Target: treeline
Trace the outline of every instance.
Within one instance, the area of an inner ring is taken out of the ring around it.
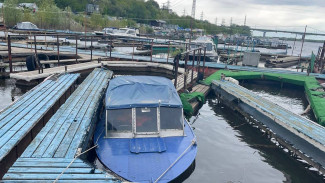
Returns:
[[[5,19],[9,26],[20,21],[30,21],[42,28],[63,29],[79,29],[85,25],[89,28],[98,29],[105,27],[116,27],[135,26],[136,23],[148,23],[152,20],[158,19],[163,20],[170,24],[178,25],[183,28],[191,28],[191,21],[193,21],[193,28],[205,29],[208,34],[216,34],[220,33],[235,34],[241,34],[250,35],[250,28],[246,26],[233,25],[229,27],[212,24],[207,21],[194,20],[189,16],[179,16],[175,13],[160,9],[159,4],[153,0],[72,0],[5,0]],[[30,11],[13,9],[14,6],[23,2],[36,3],[39,8],[38,12],[34,13]],[[100,14],[93,14],[89,16],[84,15],[85,8],[88,3],[98,4],[100,8]],[[123,17],[123,20],[112,20],[107,15],[115,17]]]

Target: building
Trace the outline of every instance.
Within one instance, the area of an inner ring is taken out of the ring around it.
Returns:
[[[166,25],[166,21],[160,20],[151,20],[150,23],[151,26],[160,27],[164,27]]]
[[[91,4],[87,4],[86,7],[86,13],[88,14],[97,13],[101,12],[99,10],[99,5]]]

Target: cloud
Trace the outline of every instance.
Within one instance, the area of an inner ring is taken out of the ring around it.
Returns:
[[[305,24],[306,26],[325,31],[325,19],[323,18],[324,14],[325,0],[197,0],[196,11],[196,18],[199,19],[202,11],[204,14],[204,18],[212,23],[215,23],[215,19],[218,18],[218,24],[220,24],[223,18],[228,26],[232,17],[232,22],[241,25],[244,23],[245,15],[247,16],[247,25],[254,27],[277,28],[281,27],[284,29],[288,29],[298,31],[304,31]],[[180,15],[183,15],[184,8],[189,16],[191,14],[192,4],[192,0],[175,0],[170,2],[173,10]],[[159,4],[167,2],[167,0],[156,0]]]

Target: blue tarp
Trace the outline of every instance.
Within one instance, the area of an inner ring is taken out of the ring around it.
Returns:
[[[110,81],[109,86],[106,93],[106,109],[134,108],[135,107],[158,107],[160,101],[160,106],[165,107],[182,107],[182,103],[175,88],[172,83],[169,79],[163,77],[149,76],[120,76]]]

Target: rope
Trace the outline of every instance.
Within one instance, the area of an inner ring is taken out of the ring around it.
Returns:
[[[95,145],[83,152],[79,154],[77,154],[74,158],[69,164],[61,173],[61,174],[57,176],[57,178],[52,182],[55,183],[59,180],[59,179],[64,173],[73,163],[78,157],[97,147],[98,147],[98,144],[97,143],[99,139],[104,131],[104,128],[101,133],[98,137],[96,141],[96,145]]]
[[[196,140],[194,138],[191,142],[191,143],[179,157],[165,170],[154,182],[155,183],[157,183],[170,169],[171,168],[176,164],[181,157],[183,157],[183,155],[187,152],[189,148],[195,144],[196,144]]]

